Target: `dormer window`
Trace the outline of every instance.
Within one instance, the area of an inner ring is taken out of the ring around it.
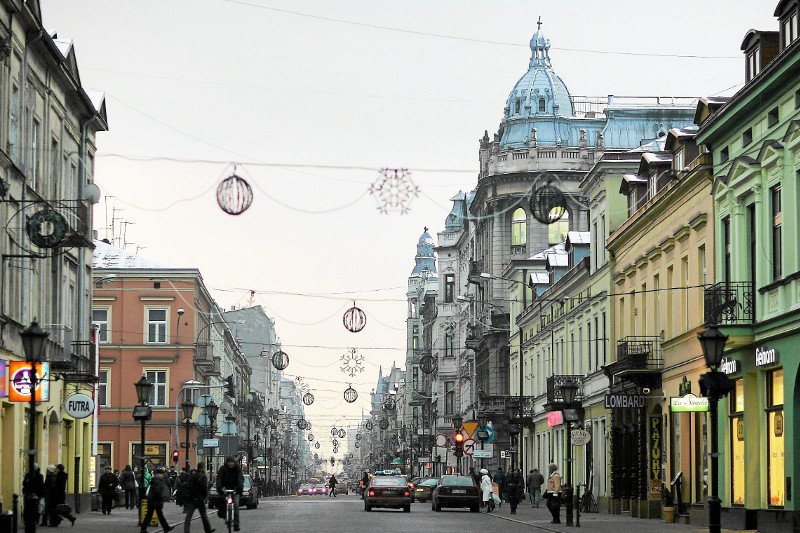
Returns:
[[[675,151],[673,157],[673,170],[678,171],[683,170],[684,166],[684,151],[682,148]]]
[[[786,13],[784,17],[781,21],[780,31],[781,37],[781,49],[784,49],[790,45],[798,36],[798,18],[797,7],[795,6],[790,12]]]
[[[759,48],[757,47],[749,51],[746,56],[746,80],[748,81],[755,77],[759,73],[760,69],[760,57]]]
[[[545,99],[543,98],[539,98],[538,105],[538,111],[541,112],[545,112],[546,110],[546,106]]]

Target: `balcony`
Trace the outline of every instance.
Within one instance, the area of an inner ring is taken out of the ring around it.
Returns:
[[[470,263],[470,269],[468,275],[468,282],[474,284],[481,284],[486,281],[483,277],[482,279],[480,275],[483,271],[483,265],[482,261],[472,260]]]
[[[478,323],[473,325],[469,325],[465,341],[465,347],[474,350],[478,348],[481,342],[482,336],[482,328]]]
[[[213,365],[214,361],[213,352],[213,345],[209,343],[196,343],[196,350],[195,363],[198,365]]]
[[[94,343],[90,341],[76,341],[71,343],[71,366],[63,372],[64,381],[75,383],[95,383],[99,380],[96,371],[96,352]]]
[[[748,326],[753,325],[755,318],[754,282],[722,282],[704,288],[704,320],[707,325],[739,326]]]
[[[55,324],[57,325],[47,325],[42,327],[50,334],[46,339],[45,348],[45,353],[46,359],[50,364],[51,370],[69,370],[72,366],[72,330],[69,326]]]
[[[528,247],[524,244],[521,244],[517,245],[511,245],[511,254],[514,255],[519,255],[526,254],[527,248]]]
[[[583,396],[583,375],[554,375],[547,378],[546,385],[546,401],[545,410],[552,411],[560,410],[564,404],[564,401],[561,389],[563,385],[574,384],[579,388],[576,397],[576,401],[582,400]]]
[[[520,396],[514,395],[508,395],[488,396],[479,391],[479,399],[480,413],[489,417],[494,416],[506,416],[511,415],[515,417],[519,415]],[[523,396],[523,417],[533,417],[534,409],[534,398],[530,396]]]
[[[661,338],[657,336],[627,336],[617,342],[617,360],[605,367],[604,371],[611,380],[613,385],[617,385],[622,381],[628,381],[642,387],[659,388],[661,381],[661,372],[663,368],[663,361],[661,349]]]

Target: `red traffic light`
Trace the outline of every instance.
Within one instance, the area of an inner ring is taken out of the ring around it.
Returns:
[[[454,440],[456,444],[462,444],[464,441],[464,436],[462,433],[458,433],[454,436]]]
[[[177,463],[179,460],[179,452],[178,450],[174,450],[172,454],[172,458],[173,462]]]

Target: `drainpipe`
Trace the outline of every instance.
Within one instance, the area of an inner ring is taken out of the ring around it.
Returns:
[[[81,123],[79,154],[79,178],[77,200],[83,200],[86,180],[86,159],[88,156],[88,126],[99,117],[98,113],[95,111],[90,117]],[[83,340],[83,328],[85,317],[85,280],[86,276],[85,272],[86,266],[85,251],[82,250],[78,258],[78,283],[77,292],[81,301],[78,306],[77,328],[77,341]],[[92,214],[91,210],[87,208],[87,226],[90,230],[93,225],[91,220]]]

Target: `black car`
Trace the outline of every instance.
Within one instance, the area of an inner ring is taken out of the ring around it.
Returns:
[[[444,475],[439,480],[439,484],[433,491],[431,496],[432,510],[439,512],[443,507],[458,508],[468,507],[470,511],[475,513],[479,511],[481,498],[479,490],[471,476],[451,475]]]
[[[404,476],[374,476],[370,482],[364,496],[364,509],[368,512],[376,507],[393,508],[402,508],[404,512],[410,512],[411,506],[411,490],[408,485],[408,482]]]

